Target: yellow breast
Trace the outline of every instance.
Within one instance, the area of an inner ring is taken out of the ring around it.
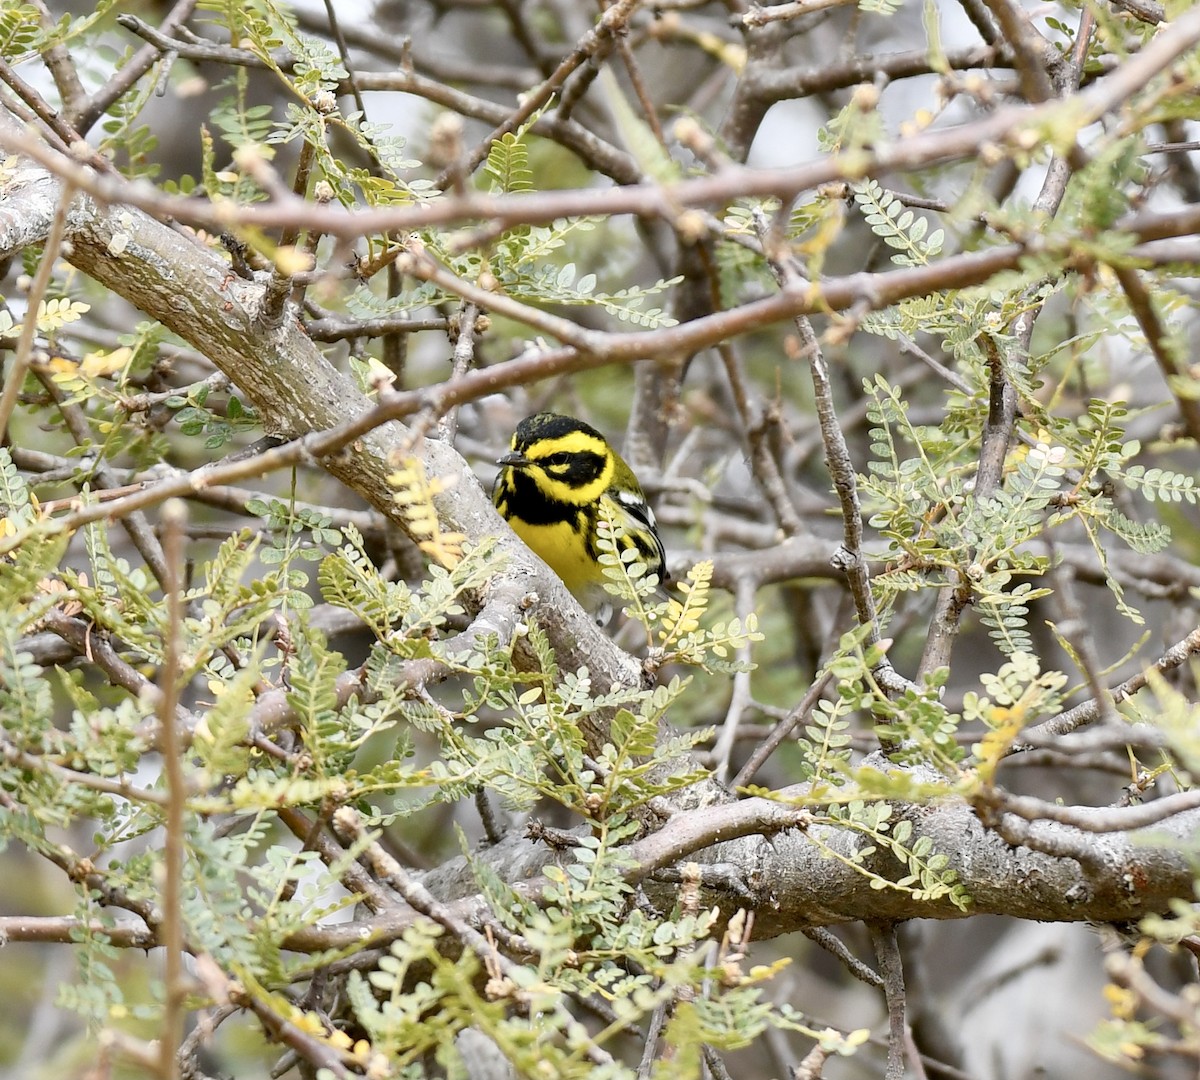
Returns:
[[[581,600],[587,600],[603,579],[599,566],[589,554],[579,533],[567,522],[534,525],[514,516],[509,522],[516,533],[559,576],[570,591]]]

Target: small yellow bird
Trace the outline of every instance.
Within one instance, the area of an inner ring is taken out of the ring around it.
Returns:
[[[544,411],[527,417],[517,427],[508,453],[496,461],[501,467],[493,489],[493,502],[520,538],[556,572],[572,593],[594,615],[611,604],[611,596],[604,588],[605,576],[599,558],[598,525],[603,516],[622,529],[621,548],[636,549],[639,559],[663,584],[668,579],[664,550],[652,511],[632,470],[597,430],[576,418]]]

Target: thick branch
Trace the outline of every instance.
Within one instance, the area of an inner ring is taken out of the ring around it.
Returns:
[[[966,913],[946,898],[924,902],[903,891],[867,889],[861,873],[823,853],[826,848],[845,857],[866,842],[846,829],[822,823],[775,832],[768,842],[761,827],[748,836],[689,851],[690,842],[681,842],[673,851],[705,864],[720,864],[740,875],[744,890],[707,890],[703,902],[721,905],[727,913],[747,904],[746,889],[754,898],[756,937],[768,937],[809,927],[866,919],[894,921],[912,918],[958,918],[970,914],[1000,914],[1042,921],[1121,921],[1164,909],[1171,898],[1191,898],[1194,878],[1186,854],[1171,841],[1189,838],[1200,825],[1200,810],[1186,810],[1146,828],[1108,835],[1053,822],[1038,823],[1038,836],[1074,850],[1085,848],[1097,856],[1085,868],[1072,858],[1057,858],[1010,845],[983,825],[963,800],[950,797],[928,806],[898,806],[894,816],[913,823],[912,844],[924,835],[947,857],[973,902]],[[514,839],[481,854],[505,879],[516,882],[534,880],[541,866],[560,857],[559,853]],[[447,900],[473,895],[476,887],[470,868],[459,859],[430,872],[424,882],[435,895]],[[718,839],[757,817],[757,799],[704,810],[706,836]],[[655,851],[666,849],[686,834],[694,842],[703,832],[687,820],[697,811],[673,816],[652,839]],[[895,881],[905,872],[888,856],[878,854],[866,861],[866,868]],[[676,890],[647,878],[641,885],[652,901],[670,909]],[[1079,821],[1104,820],[1105,808],[1074,808]],[[786,822],[782,815],[772,825],[772,831]]]
[[[1184,845],[1200,828],[1200,810],[1190,809],[1125,833],[1096,833],[1093,824],[1109,825],[1106,808],[1075,807],[1070,814],[1086,828],[1042,820],[1034,828],[1039,848],[1088,853],[1087,864],[1011,845],[983,826],[964,800],[949,797],[926,806],[899,805],[892,816],[912,822],[911,844],[926,836],[946,856],[972,901],[966,913],[945,897],[927,902],[901,890],[864,888],[864,875],[825,851],[846,857],[866,842],[851,831],[828,824],[788,827],[805,820],[805,812],[755,799],[676,814],[654,835],[632,846],[644,871],[666,859],[686,858],[722,868],[723,873],[705,878],[702,903],[719,905],[727,915],[742,906],[754,909],[756,938],[767,938],[797,930],[866,919],[885,922],[916,918],[952,919],[977,914],[998,914],[1041,921],[1127,921],[1165,910],[1171,899],[1192,899],[1193,874]],[[286,947],[300,952],[386,944],[409,928],[417,914],[400,903],[352,923],[311,926],[290,936]],[[531,897],[541,893],[541,868],[565,857],[561,851],[515,836],[472,856]],[[477,926],[488,917],[471,868],[461,857],[437,868],[423,877],[423,886],[456,917]],[[58,940],[70,925],[15,918],[0,925],[12,940]],[[640,885],[649,900],[668,911],[677,899],[678,886],[646,875]],[[905,872],[890,857],[876,853],[863,866],[894,881]],[[117,936],[120,945],[144,947],[140,933]],[[737,889],[719,884],[737,878]]]

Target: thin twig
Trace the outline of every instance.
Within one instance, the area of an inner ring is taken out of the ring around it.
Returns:
[[[255,1014],[270,1037],[295,1050],[300,1057],[322,1071],[326,1070],[337,1080],[361,1080],[362,1074],[357,1069],[353,1072],[343,1063],[343,1055],[329,1042],[283,1016],[274,1000],[264,1001],[254,992],[241,994],[240,1001]]]
[[[826,464],[840,504],[843,529],[843,543],[834,557],[836,567],[844,572],[854,602],[859,625],[867,628],[867,644],[877,644],[880,639],[878,620],[863,543],[863,517],[858,495],[857,476],[834,404],[828,368],[818,340],[807,317],[798,314],[793,320],[800,340],[796,358],[807,361],[814,389],[814,401],[826,454]],[[807,284],[791,257],[784,251],[761,209],[754,212],[755,225],[768,262],[782,287],[801,288]],[[888,693],[900,690],[904,684],[885,657],[876,664],[875,678]]]
[[[32,361],[34,340],[37,330],[38,309],[46,294],[53,272],[54,264],[59,256],[66,228],[67,212],[75,196],[75,188],[68,182],[64,182],[37,270],[27,296],[26,311],[21,326],[21,332],[0,399],[0,442],[5,441],[10,421]]]
[[[180,500],[171,500],[162,507],[165,571],[166,626],[159,703],[160,740],[167,800],[163,848],[165,868],[162,899],[163,915],[161,929],[165,949],[164,1004],[159,1040],[161,1056],[159,1070],[162,1080],[175,1080],[178,1076],[177,1050],[182,1040],[188,987],[184,971],[183,878],[185,851],[185,808],[187,792],[183,766],[183,745],[177,726],[176,708],[180,694],[180,668],[184,607],[184,549],[187,506]]]
[[[1029,796],[1012,795],[996,787],[981,793],[974,801],[988,812],[1000,811],[1033,822],[1054,821],[1092,834],[1126,833],[1160,823],[1171,817],[1200,807],[1200,790],[1179,792],[1142,804],[1117,807],[1070,807]]]
[[[454,346],[451,375],[452,380],[459,379],[466,375],[475,362],[475,348],[477,339],[479,308],[474,302],[466,301],[460,307],[456,322],[452,321],[452,326],[457,326],[457,336],[454,340]],[[438,428],[439,437],[449,442],[453,442],[458,430],[458,408],[448,409],[439,419]]]
[[[355,75],[355,70],[351,61],[348,43],[337,18],[335,0],[325,0],[324,6],[330,30],[337,46],[339,55],[346,70],[350,91],[354,99],[356,108],[361,117],[365,120],[367,113],[365,103]]]
[[[1062,619],[1056,627],[1052,627],[1061,638],[1070,643],[1070,649],[1082,671],[1093,701],[1097,707],[1098,718],[1104,723],[1119,723],[1110,693],[1102,681],[1103,666],[1098,655],[1096,643],[1083,608],[1076,595],[1074,578],[1071,572],[1056,562],[1050,575],[1055,591],[1054,598],[1062,610]]]
[[[744,668],[736,672],[733,679],[730,702],[716,742],[712,752],[714,778],[723,783],[730,767],[730,758],[737,741],[738,728],[745,711],[751,700],[750,670],[751,647],[748,641],[738,651],[737,658]],[[744,622],[753,613],[756,593],[756,583],[748,579],[738,581],[734,599],[736,616]]]
[[[655,1008],[651,1014],[648,1030],[646,1034],[643,1054],[640,1060],[636,1076],[637,1080],[649,1080],[654,1066],[659,1038],[667,1017],[671,1002],[660,1002]]]
[[[902,1080],[904,1072],[905,1049],[907,1044],[906,995],[902,965],[894,925],[889,923],[868,922],[867,926],[879,964],[879,971],[883,981],[889,1023],[888,1054],[884,1080]]]
[[[1030,750],[1095,722],[1101,715],[1101,703],[1093,699],[1036,726],[1026,729],[1021,740],[1010,747],[1008,753],[1016,753]],[[1147,686],[1152,673],[1161,675],[1178,667],[1200,652],[1200,627],[1165,651],[1154,664],[1107,691],[1112,705],[1119,704]]]
[[[341,884],[352,894],[358,894],[369,909],[375,912],[391,912],[398,906],[393,896],[383,888],[361,867],[355,862],[347,862],[347,852],[322,830],[314,828],[314,821],[300,810],[292,807],[282,807],[277,812],[280,819],[304,845],[316,851],[327,867],[339,867]]]
[[[0,57],[0,81],[4,82],[49,130],[44,133],[50,142],[63,148],[72,148],[80,141],[78,133],[65,122],[57,109],[45,100],[35,88],[20,78],[12,67]]]
[[[756,3],[752,3],[747,11],[739,17],[742,25],[748,28],[763,26],[772,22],[790,20],[833,7],[847,6],[856,0],[790,0],[770,7],[763,7]]]
[[[500,843],[505,837],[507,830],[503,828],[486,790],[487,789],[480,788],[475,791],[474,801],[477,808],[487,841],[492,844]]]
[[[487,156],[493,143],[522,125],[561,91],[568,77],[598,51],[610,44],[613,36],[623,28],[642,0],[616,0],[604,13],[598,23],[585,36],[547,79],[524,95],[518,108],[512,111],[506,120],[487,135],[470,154],[465,165],[464,174],[469,176]],[[446,187],[449,176],[444,173],[435,178],[434,185],[442,190]]]
[[[138,50],[123,67],[119,70],[85,102],[77,114],[70,117],[82,134],[86,134],[111,105],[129,91],[160,58],[164,61],[164,71],[178,54],[172,49],[149,43]],[[199,0],[179,0],[159,24],[157,33],[167,40],[189,20]],[[123,16],[118,16],[119,23]]]
[[[818,677],[809,688],[799,704],[786,715],[774,728],[735,777],[732,783],[734,789],[748,785],[756,773],[801,721],[806,717],[828,685],[832,677],[832,672],[827,668]]]
[[[55,382],[46,368],[35,364],[34,372],[55,404],[73,438],[82,449],[92,445],[92,428],[84,409],[78,404]],[[120,519],[121,525],[155,577],[165,589],[166,567],[161,545],[144,514],[136,511]],[[91,473],[91,478],[103,488],[121,486],[106,464],[97,462]]]
[[[1013,0],[983,0],[997,22],[1015,61],[1021,85],[1022,95],[1027,102],[1036,103],[1047,101],[1053,96],[1054,88],[1048,69],[1058,55],[1051,45],[1038,31],[1029,15]]]
[[[880,989],[883,985],[883,978],[874,970],[853,955],[844,943],[829,930],[823,927],[801,928],[805,936],[836,957],[846,968],[852,976],[869,985]]]
[[[1187,433],[1193,440],[1200,441],[1200,401],[1193,394],[1195,377],[1175,353],[1152,298],[1137,271],[1131,267],[1114,265],[1112,269],[1128,300],[1129,306],[1144,334],[1148,346],[1159,366],[1168,390],[1174,398]]]
[[[7,762],[34,773],[42,773],[65,785],[71,785],[119,796],[133,802],[163,807],[169,804],[170,796],[153,789],[139,787],[127,780],[110,779],[90,773],[69,769],[40,755],[33,754],[23,750],[11,742],[0,731],[0,760]]]

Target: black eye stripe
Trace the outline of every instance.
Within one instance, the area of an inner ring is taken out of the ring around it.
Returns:
[[[551,471],[557,474],[574,476],[583,479],[589,479],[599,475],[605,467],[606,458],[601,454],[584,451],[560,452],[531,460],[546,471]]]

